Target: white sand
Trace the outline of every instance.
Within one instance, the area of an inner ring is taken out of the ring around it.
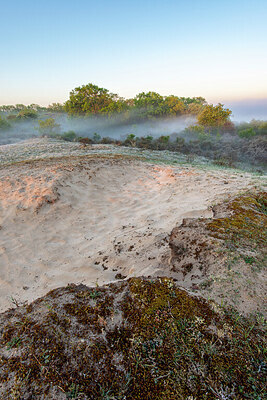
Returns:
[[[253,184],[249,174],[240,175],[224,171],[209,171],[199,170],[189,167],[161,167],[131,160],[97,159],[89,161],[47,161],[11,166],[0,171],[0,312],[12,306],[11,296],[21,302],[31,301],[53,289],[71,283],[83,283],[89,285],[101,284],[115,280],[115,275],[119,273],[124,276],[163,275],[168,272],[168,261],[170,253],[167,239],[173,227],[182,221],[183,216],[209,216],[208,206],[217,201]]]

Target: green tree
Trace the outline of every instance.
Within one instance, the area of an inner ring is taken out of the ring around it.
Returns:
[[[108,113],[108,108],[111,104],[122,100],[116,94],[110,93],[107,89],[99,87],[91,83],[74,89],[70,94],[69,100],[65,104],[65,110],[71,115],[90,115],[103,114]]]
[[[180,115],[184,113],[186,109],[186,107],[182,100],[178,97],[173,95],[171,95],[164,98],[165,112],[166,116],[176,116]]]
[[[194,115],[198,115],[203,109],[204,105],[199,103],[193,102],[191,103],[187,106],[186,112],[189,114]]]
[[[162,116],[165,114],[164,99],[164,97],[159,94],[155,92],[142,92],[137,95],[134,99],[134,106],[137,111],[137,113],[138,117],[143,118],[150,118]]]
[[[203,126],[208,129],[212,131],[212,128],[222,128],[229,123],[232,112],[229,108],[224,108],[222,104],[220,102],[217,106],[211,105],[206,105],[198,115],[198,121],[199,125]]]

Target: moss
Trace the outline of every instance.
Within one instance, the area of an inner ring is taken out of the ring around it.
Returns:
[[[195,398],[202,399],[233,398],[237,400],[264,398],[264,369],[265,369],[263,333],[257,324],[229,311],[225,311],[214,304],[210,304],[176,287],[173,280],[166,278],[152,280],[140,278],[134,278],[96,289],[102,294],[93,300],[90,295],[93,289],[73,285],[69,287],[55,290],[46,296],[46,300],[50,305],[46,313],[42,313],[44,301],[35,301],[30,311],[25,305],[19,315],[16,311],[12,321],[3,320],[3,325],[1,346],[6,348],[9,340],[20,338],[20,346],[10,350],[9,356],[0,356],[0,383],[8,388],[3,399],[11,398],[11,390],[18,392],[21,398],[31,397],[37,399],[49,398],[49,391],[52,387],[56,397],[64,392],[66,396],[71,392],[78,398],[95,399],[111,398],[133,400],[140,399],[145,400],[182,399]],[[18,381],[22,385],[17,389]]]
[[[235,245],[240,246],[252,245],[264,247],[266,243],[267,221],[266,209],[267,205],[267,193],[257,193],[259,194],[244,195],[235,199],[229,204],[228,208],[231,213],[230,217],[214,219],[211,223],[208,224],[208,229],[212,232],[214,236],[223,239],[231,240]]]
[[[238,197],[228,204],[228,216],[223,218],[217,218],[207,224],[207,228],[213,237],[224,240],[223,246],[230,249],[232,251],[236,251],[247,264],[251,264],[255,268],[261,269],[266,262],[267,219],[267,215],[266,211],[267,207],[267,193],[251,193]],[[253,257],[247,256],[247,251],[254,252]]]

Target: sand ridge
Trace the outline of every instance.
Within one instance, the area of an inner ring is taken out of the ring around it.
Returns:
[[[0,174],[0,312],[12,305],[11,297],[22,301],[30,301],[45,294],[50,290],[71,283],[83,283],[87,285],[103,284],[119,278],[134,276],[159,276],[168,274],[170,253],[168,238],[173,227],[185,217],[211,217],[209,207],[212,203],[253,185],[253,180],[249,174],[242,175],[225,171],[206,171],[187,166],[160,166],[132,160],[95,158],[90,160],[43,161],[7,167]]]

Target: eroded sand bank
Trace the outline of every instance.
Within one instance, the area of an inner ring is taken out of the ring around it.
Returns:
[[[71,283],[83,283],[89,285],[101,284],[123,277],[149,275],[154,276],[167,274],[170,254],[168,239],[171,229],[185,217],[191,216],[198,217],[210,215],[209,206],[215,202],[252,185],[253,181],[249,174],[242,175],[225,171],[207,171],[185,166],[169,167],[148,164],[139,161],[97,157],[90,160],[76,159],[39,161],[7,167],[1,170],[0,199],[0,310],[3,311],[12,305],[12,298],[22,301],[30,301],[46,293],[51,289]]]

